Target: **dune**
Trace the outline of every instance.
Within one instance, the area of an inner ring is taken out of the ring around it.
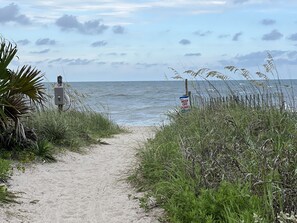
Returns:
[[[114,223],[147,223],[158,222],[159,211],[147,213],[139,207],[139,200],[134,198],[138,195],[128,183],[124,180],[132,166],[136,161],[135,155],[139,147],[149,138],[153,137],[154,133],[154,127],[129,127],[130,132],[118,135],[104,140],[109,145],[97,145],[93,146],[87,150],[86,154],[81,154],[69,152],[59,155],[57,163],[41,163],[28,166],[24,173],[15,170],[10,182],[10,190],[16,192],[20,192],[18,200],[21,204],[10,204],[0,207],[0,222],[47,223]]]

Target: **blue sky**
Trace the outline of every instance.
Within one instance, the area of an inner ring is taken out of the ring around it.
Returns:
[[[189,69],[197,70],[201,68],[207,68],[222,71],[225,66],[234,65],[240,68],[246,68],[252,71],[263,71],[262,65],[269,52],[273,57],[281,78],[297,78],[297,0],[291,0],[84,0],[62,0],[58,1],[48,0],[37,1],[33,0],[1,0],[0,9],[0,35],[4,38],[17,44],[19,59],[15,60],[11,68],[15,69],[22,64],[28,64],[43,71],[46,80],[55,81],[57,75],[61,75],[68,81],[100,81],[145,80],[163,80],[170,79],[174,74],[169,67],[173,68],[181,73]],[[240,76],[227,73],[232,79]]]

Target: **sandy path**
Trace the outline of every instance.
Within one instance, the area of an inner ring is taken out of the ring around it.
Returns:
[[[11,190],[23,192],[20,199],[21,204],[11,204],[4,207],[0,207],[0,222],[11,222],[70,223],[133,223],[139,223],[158,222],[156,217],[147,215],[139,206],[138,200],[132,199],[135,193],[128,184],[122,180],[127,174],[127,172],[135,160],[136,149],[148,138],[153,137],[153,129],[150,127],[131,127],[132,133],[123,134],[104,140],[111,145],[102,145],[94,147],[84,155],[73,153],[68,153],[59,158],[59,162],[51,164],[38,164],[26,169],[26,173],[14,173],[11,182]]]

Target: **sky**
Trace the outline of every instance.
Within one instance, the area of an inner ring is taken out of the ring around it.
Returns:
[[[55,81],[58,75],[62,75],[65,81],[111,81],[170,80],[175,74],[174,70],[183,76],[183,72],[187,70],[197,71],[202,68],[207,68],[225,73],[232,79],[241,79],[240,74],[227,72],[224,67],[232,65],[241,68],[246,68],[253,73],[259,71],[264,72],[263,66],[268,54],[272,56],[280,78],[297,79],[297,0],[291,0],[83,0],[39,0],[0,0],[0,37],[17,44],[18,50],[18,56],[11,65],[11,69],[17,69],[23,65],[29,65],[42,71],[46,81]]]

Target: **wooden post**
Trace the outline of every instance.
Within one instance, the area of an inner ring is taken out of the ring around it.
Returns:
[[[61,112],[63,111],[63,105],[58,105],[58,111]]]
[[[191,91],[188,91],[188,95],[190,104],[190,107],[192,107],[192,96]]]
[[[185,95],[189,97],[190,108],[191,106],[192,108],[192,104],[191,91],[188,90],[188,79],[185,79]]]
[[[188,79],[185,79],[185,95],[188,96],[189,96],[188,93],[189,93],[188,90]]]

